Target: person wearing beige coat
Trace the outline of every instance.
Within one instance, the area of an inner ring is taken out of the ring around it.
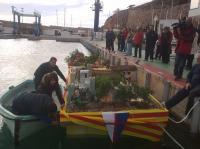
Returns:
[[[191,70],[194,58],[196,54],[200,52],[200,43],[199,34],[200,33],[196,32],[194,40],[193,40],[191,52],[187,59],[186,65],[186,69],[189,70]]]

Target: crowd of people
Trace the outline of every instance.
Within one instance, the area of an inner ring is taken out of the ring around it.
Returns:
[[[188,103],[186,107],[185,113],[187,114],[190,109],[193,105],[195,97],[200,97],[200,53],[199,55],[200,49],[200,31],[199,27],[195,28],[192,22],[192,18],[188,18],[184,17],[177,23],[172,24],[173,31],[171,31],[170,27],[165,27],[161,29],[161,33],[158,35],[153,26],[149,26],[145,29],[139,28],[136,31],[132,29],[127,29],[126,27],[119,31],[117,35],[118,47],[118,51],[125,52],[126,56],[131,56],[135,57],[142,58],[142,45],[145,45],[145,53],[144,60],[146,61],[155,59],[162,60],[162,63],[168,64],[170,61],[170,55],[172,52],[172,40],[175,39],[176,41],[175,55],[174,72],[174,77],[175,81],[182,79],[184,67],[185,69],[190,70],[188,74],[187,79],[186,85],[167,101],[162,104],[168,109],[170,109],[181,101],[186,97],[188,97]],[[109,34],[106,33],[106,49],[114,51],[113,44],[115,40],[114,32],[109,28]],[[197,63],[193,66],[193,61],[196,54],[197,58]],[[107,39],[112,39],[108,45],[107,43]],[[134,51],[134,53],[131,52]]]
[[[165,27],[161,29],[159,34],[155,31],[154,26],[150,25],[144,29],[145,28],[138,27],[136,30],[125,27],[115,34],[111,27],[106,33],[106,48],[110,51],[114,51],[114,42],[117,38],[118,47],[118,51],[123,52],[128,56],[139,57],[137,58],[142,58],[142,48],[144,44],[145,55],[144,58],[145,61],[157,59],[162,61],[162,63],[168,64],[170,61],[170,56],[172,53],[172,39],[176,40],[176,47],[174,52],[176,53],[175,60],[174,71],[175,79],[177,80],[181,79],[184,67],[189,70],[191,70],[194,58],[194,56],[200,49],[199,42],[200,44],[199,35],[200,31],[193,26],[191,18],[183,18],[179,23],[173,24],[173,31],[171,31],[170,27]]]

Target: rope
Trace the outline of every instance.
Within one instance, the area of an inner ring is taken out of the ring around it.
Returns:
[[[182,123],[183,122],[187,119],[190,114],[194,109],[200,102],[199,100],[197,101],[196,102],[192,107],[187,114],[183,119],[179,121],[175,121],[175,120],[169,117],[169,121],[170,120],[175,123],[178,124]]]
[[[182,149],[184,149],[184,147],[171,135],[165,128],[160,125],[158,125],[167,135],[170,139]]]

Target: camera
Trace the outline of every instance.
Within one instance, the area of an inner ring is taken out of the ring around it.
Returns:
[[[184,18],[178,21],[180,22],[177,23],[173,23],[171,26],[174,28],[180,28],[181,29],[186,27],[186,18]]]

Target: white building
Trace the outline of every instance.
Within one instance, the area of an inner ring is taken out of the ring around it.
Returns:
[[[191,0],[190,10],[189,13],[189,17],[191,17],[200,16],[200,0]]]

